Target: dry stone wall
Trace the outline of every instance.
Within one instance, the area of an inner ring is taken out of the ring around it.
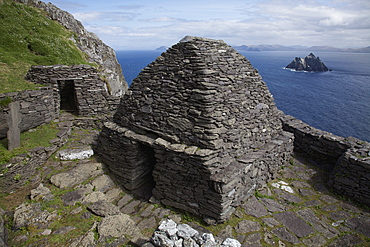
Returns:
[[[193,37],[186,37],[157,58],[154,62],[146,67],[134,81],[129,91],[123,98],[114,117],[114,121],[105,125],[100,138],[99,152],[104,162],[122,181],[123,185],[129,189],[134,189],[150,180],[154,180],[153,196],[158,202],[200,215],[212,222],[220,222],[226,220],[231,214],[236,206],[258,188],[275,176],[280,166],[288,161],[293,148],[292,134],[283,131],[278,111],[272,97],[257,70],[253,68],[248,60],[222,41]]]
[[[333,189],[337,193],[345,196],[355,201],[366,204],[370,206],[370,143],[365,143],[360,147],[350,149],[345,153],[341,157],[336,164],[330,176],[329,184]]]
[[[75,107],[74,108],[78,115],[83,116],[89,116],[109,114],[114,112],[118,104],[120,97],[109,96],[105,82],[100,78],[100,74],[95,68],[88,65],[74,65],[70,66],[62,65],[54,65],[52,66],[32,66],[26,77],[27,80],[37,83],[51,85],[54,90],[55,110],[57,113],[61,108],[61,102],[66,101],[67,104],[76,104],[68,107]],[[63,92],[67,86],[69,87],[69,91]],[[67,97],[64,100],[63,97]]]
[[[282,113],[281,118],[285,130],[294,133],[294,147],[295,151],[310,157],[313,160],[322,168],[328,170],[330,174],[328,185],[337,193],[345,196],[357,202],[370,205],[370,143],[351,137],[346,138],[334,135],[330,133],[314,128],[303,122],[291,116]]]
[[[45,87],[39,90],[28,90],[20,92],[16,92],[3,94],[0,94],[0,101],[10,100],[12,102],[20,102],[20,109],[21,121],[18,127],[19,127],[21,131],[25,131],[36,127],[45,123],[49,123],[59,115],[59,111],[56,111],[55,103],[54,98],[53,89],[49,87]],[[0,108],[0,138],[3,138],[7,136],[8,127],[7,122],[7,117],[9,113],[9,108],[5,105]]]

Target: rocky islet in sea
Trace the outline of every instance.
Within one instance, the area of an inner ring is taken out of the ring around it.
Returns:
[[[290,69],[297,71],[319,72],[322,72],[329,71],[328,67],[323,63],[319,57],[317,57],[312,53],[309,54],[309,55],[304,58],[296,57],[295,57],[293,61],[286,66],[285,68]]]

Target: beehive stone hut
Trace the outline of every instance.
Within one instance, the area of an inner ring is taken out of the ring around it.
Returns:
[[[99,152],[103,161],[118,177],[123,185],[130,191],[150,183],[153,197],[158,201],[166,205],[181,209],[218,223],[227,219],[237,206],[259,187],[274,177],[281,166],[288,161],[293,148],[292,135],[282,130],[282,125],[278,117],[279,113],[274,103],[273,98],[258,72],[246,58],[222,41],[187,36],[177,44],[170,48],[144,69],[134,81],[128,93],[123,98],[112,122],[106,123],[100,137]]]

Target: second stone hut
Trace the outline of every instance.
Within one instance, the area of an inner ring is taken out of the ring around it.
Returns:
[[[165,205],[181,209],[202,217],[210,223],[215,223],[227,220],[237,206],[268,181],[273,179],[280,167],[289,161],[293,146],[292,135],[282,130],[282,124],[279,119],[279,112],[266,85],[257,71],[246,58],[222,41],[187,36],[160,56],[145,68],[133,82],[128,92],[123,98],[112,122],[107,123],[100,136],[98,151],[103,161],[129,191],[145,186],[151,191],[155,200]]]

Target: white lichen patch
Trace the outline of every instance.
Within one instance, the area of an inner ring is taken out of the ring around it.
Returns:
[[[288,186],[289,184],[283,181],[280,181],[276,183],[272,183],[271,185],[276,188],[281,189],[288,192],[293,194],[294,192],[294,190],[289,186]]]

